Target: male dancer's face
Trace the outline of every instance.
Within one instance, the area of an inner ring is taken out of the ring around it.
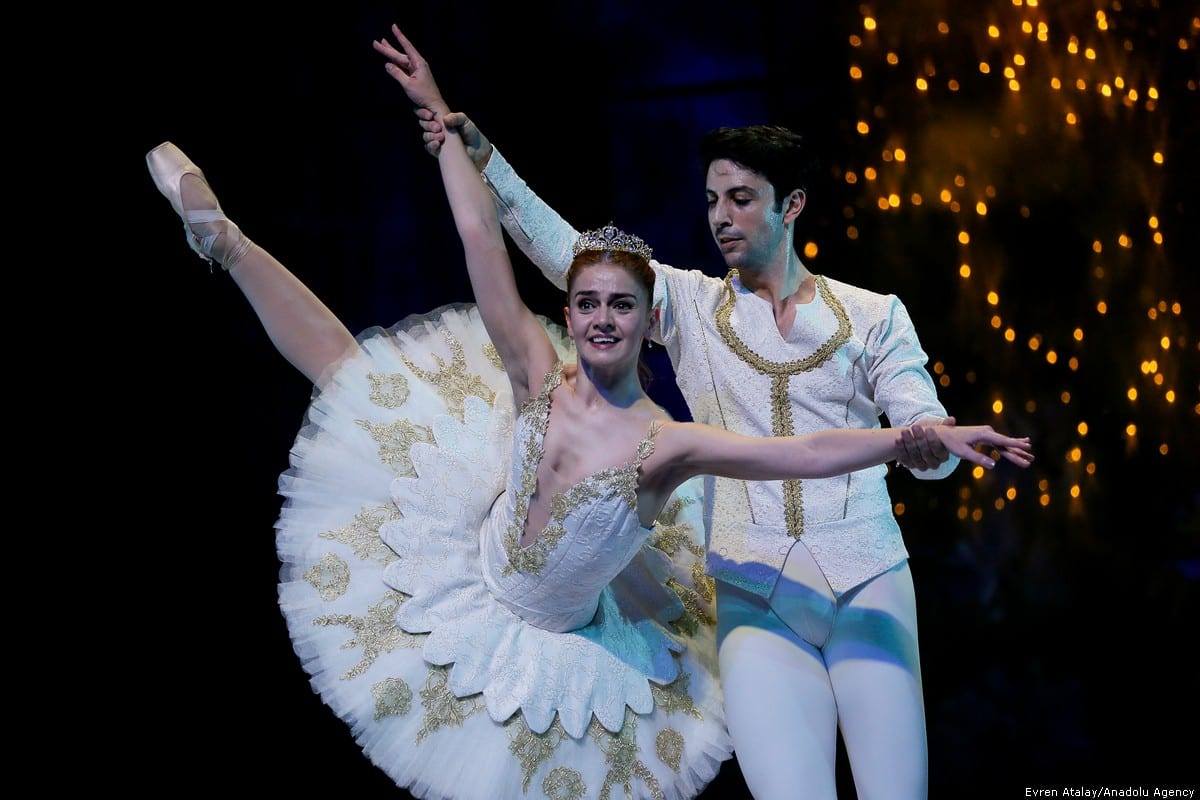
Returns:
[[[727,159],[712,161],[707,171],[706,189],[710,230],[727,266],[743,270],[762,270],[779,258],[786,258],[786,249],[790,246],[782,207],[777,208],[774,187],[760,174]]]

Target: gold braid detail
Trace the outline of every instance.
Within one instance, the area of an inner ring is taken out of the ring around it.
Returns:
[[[730,270],[724,280],[727,292],[726,298],[715,314],[716,327],[726,345],[747,365],[771,379],[772,431],[775,436],[791,436],[794,431],[788,388],[791,377],[817,368],[830,359],[849,339],[852,330],[849,317],[844,307],[831,291],[823,276],[813,276],[817,291],[838,320],[838,330],[815,351],[804,358],[782,363],[772,361],[757,354],[744,343],[730,324],[730,318],[737,298],[731,282],[738,270]],[[803,531],[803,501],[801,480],[783,480],[783,493],[785,517],[789,535],[798,540]]]

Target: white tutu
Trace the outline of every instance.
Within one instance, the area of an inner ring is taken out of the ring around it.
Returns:
[[[323,701],[347,723],[367,756],[398,784],[420,798],[690,798],[701,792],[732,752],[717,675],[711,579],[705,574],[699,478],[681,486],[638,555],[602,595],[593,623],[565,634],[546,631],[520,619],[491,596],[480,567],[480,528],[505,488],[513,451],[512,391],[474,305],[455,305],[359,336],[360,349],[321,382],[291,452],[291,467],[279,479],[284,506],[276,528],[281,570],[280,603],[296,651]],[[560,327],[542,319],[561,357],[573,361],[572,344]]]

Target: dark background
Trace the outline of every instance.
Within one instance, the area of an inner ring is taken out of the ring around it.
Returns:
[[[666,263],[724,274],[707,229],[696,139],[709,127],[770,121],[804,132],[821,161],[796,238],[817,247],[805,260],[815,272],[903,298],[914,318],[951,414],[1034,439],[1039,461],[1027,474],[1005,465],[978,479],[962,468],[944,482],[922,483],[899,471],[890,479],[918,590],[933,797],[1022,797],[1025,787],[1196,785],[1198,512],[1197,229],[1197,28],[1183,3],[1128,3],[1100,28],[1093,3],[1061,3],[1043,11],[1001,1],[948,4],[882,2],[869,7],[880,29],[868,32],[854,4],[662,2],[355,4],[309,8],[220,3],[113,16],[73,40],[103,54],[104,70],[89,73],[89,90],[104,101],[81,127],[105,134],[104,166],[116,174],[122,209],[104,222],[121,259],[94,314],[125,357],[104,361],[123,414],[106,424],[131,467],[115,471],[119,531],[104,538],[106,590],[122,604],[123,638],[109,642],[119,675],[103,694],[105,731],[116,721],[137,732],[95,737],[105,755],[88,782],[135,795],[179,791],[406,796],[362,756],[346,728],[309,689],[275,603],[277,486],[311,388],[273,349],[237,288],[187,249],[178,220],[145,171],[144,152],[170,138],[203,168],[230,216],[312,287],[354,332],[471,296],[434,159],[423,152],[415,116],[369,43],[397,21],[429,60],[450,106],[468,111],[532,186],[579,228],[614,222],[642,234]],[[521,286],[534,310],[558,317],[562,299],[514,249]],[[729,762],[704,797],[748,797],[734,761]],[[665,363],[653,392],[682,416]],[[1019,93],[994,73],[1023,53]],[[1128,103],[1101,94],[1118,77],[1140,94]],[[1024,18],[1047,23],[1046,45],[1019,30]],[[1094,60],[1069,53],[1070,38],[1097,47]],[[894,191],[900,202],[884,212],[876,200]],[[844,762],[842,797],[855,796]],[[936,199],[947,186],[962,209]],[[108,193],[83,204],[107,208]]]

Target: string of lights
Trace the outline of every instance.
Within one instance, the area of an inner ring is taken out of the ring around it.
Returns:
[[[1038,442],[1040,462],[1028,476],[974,469],[958,491],[957,518],[973,524],[1029,495],[1038,506],[1078,520],[1127,473],[1113,459],[1144,466],[1140,456],[1156,454],[1162,468],[1195,474],[1195,434],[1200,408],[1194,369],[1200,341],[1190,329],[1188,312],[1195,309],[1184,239],[1191,234],[1180,189],[1195,162],[1173,114],[1197,103],[1199,17],[1167,12],[1156,2],[1106,3],[999,0],[985,3],[941,4],[886,2],[860,5],[847,26],[847,137],[850,156],[834,170],[846,196],[840,225],[846,241],[900,269],[912,269],[912,248],[893,247],[896,227],[914,226],[944,239],[937,261],[917,266],[927,283],[952,281],[951,337],[958,341],[929,366],[960,418],[989,419],[998,429],[1029,432]],[[922,322],[923,342],[945,341]],[[819,257],[816,240],[803,245],[808,260]]]

